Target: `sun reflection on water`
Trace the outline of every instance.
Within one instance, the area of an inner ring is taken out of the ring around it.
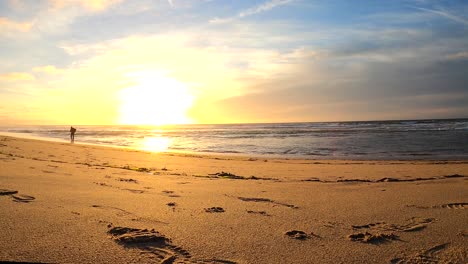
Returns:
[[[171,139],[172,138],[159,136],[160,137],[145,137],[141,148],[144,150],[154,152],[163,152],[168,150],[171,145],[172,141]]]

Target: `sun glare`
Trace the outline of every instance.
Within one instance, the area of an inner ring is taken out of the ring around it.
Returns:
[[[164,137],[147,137],[149,138],[145,138],[142,145],[142,149],[147,151],[156,152],[161,152],[166,151],[168,150],[170,146],[172,141],[170,138]]]
[[[191,123],[191,120],[187,117],[186,113],[192,104],[193,98],[189,92],[187,86],[183,83],[159,73],[150,71],[152,72],[141,72],[129,74],[130,78],[134,79],[135,85],[121,90],[120,97],[122,102],[120,108],[120,123],[124,124],[139,125],[156,125],[179,124],[184,124]]]

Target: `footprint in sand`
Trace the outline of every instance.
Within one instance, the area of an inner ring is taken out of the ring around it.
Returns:
[[[181,197],[180,195],[174,194],[174,191],[166,190],[164,190],[161,192],[165,194],[169,197],[176,198]]]
[[[116,180],[118,181],[132,183],[138,184],[138,181],[134,179],[130,178],[117,178]]]
[[[414,217],[412,218],[407,220],[407,223],[403,224],[403,225],[389,224],[383,227],[387,230],[395,231],[408,232],[420,231],[428,226],[428,224],[432,223],[436,220],[433,218],[420,218]]]
[[[169,208],[171,208],[174,213],[176,211],[176,207],[178,205],[174,202],[170,202],[166,204]]]
[[[400,225],[398,224],[388,224],[384,222],[379,222],[371,223],[363,225],[353,225],[352,228],[356,230],[363,229],[370,229],[384,231],[410,232],[419,231],[427,227],[427,225],[435,221],[435,219],[431,218],[422,218],[414,217],[407,220],[406,223]]]
[[[108,233],[114,241],[127,248],[133,248],[142,250],[155,255],[161,263],[173,263],[177,261],[189,260],[191,256],[188,252],[179,247],[177,247],[171,244],[171,240],[153,229],[152,230],[123,227],[114,227],[110,224],[109,227]]]
[[[270,215],[265,211],[260,211],[248,210],[247,213],[252,214],[257,214],[265,216],[272,216]]]
[[[141,194],[146,192],[144,190],[132,189],[126,188],[124,189],[120,189],[123,190],[128,191],[134,193]]]
[[[309,235],[303,231],[297,230],[291,230],[286,232],[285,231],[285,235],[291,238],[299,240],[305,240],[310,238],[310,235]]]
[[[140,250],[143,253],[148,253],[155,256],[161,264],[180,263],[208,263],[231,264],[237,264],[233,261],[220,259],[193,259],[190,253],[180,247],[173,245],[170,239],[153,229],[141,229],[125,227],[115,227],[110,224],[108,226],[108,233],[115,242],[127,248]]]
[[[108,184],[104,182],[93,182],[94,184],[106,187],[113,187],[113,186]]]
[[[461,202],[459,203],[450,203],[432,206],[428,206],[410,205],[405,205],[408,207],[412,207],[420,209],[467,209],[468,207],[468,203]]]
[[[28,203],[36,199],[35,198],[35,197],[27,195],[19,194],[15,194],[17,195],[12,195],[13,201],[15,202]]]
[[[14,190],[6,189],[0,189],[0,196],[10,196],[14,202],[28,203],[36,199],[35,198],[35,197],[29,195],[19,194],[18,195],[18,191]]]
[[[364,233],[355,233],[347,236],[348,239],[352,241],[356,241],[364,243],[378,244],[388,242],[392,240],[398,240],[398,236],[394,235],[393,233],[389,234],[380,233],[374,234],[368,233],[370,232],[366,232]]]
[[[9,195],[17,194],[18,192],[19,191],[7,189],[0,189],[0,196]]]
[[[426,263],[468,263],[468,253],[464,247],[457,246],[453,246],[449,243],[437,245],[428,249],[417,252],[412,255],[395,258],[389,261],[394,264]]]
[[[278,205],[287,207],[295,209],[298,209],[298,207],[294,205],[290,204],[289,204],[278,202],[275,201],[267,198],[259,198],[241,197],[236,197],[239,199],[246,202],[260,202],[271,203],[275,205]]]
[[[207,208],[203,209],[206,211],[204,212],[213,213],[222,213],[226,211],[221,207],[210,207],[212,208]]]
[[[451,209],[467,209],[468,207],[468,203],[447,203],[449,204],[444,204],[439,206],[440,208]]]

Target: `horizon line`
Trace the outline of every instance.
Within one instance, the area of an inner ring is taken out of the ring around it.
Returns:
[[[287,124],[310,123],[343,123],[366,122],[396,122],[401,121],[405,122],[416,121],[428,121],[457,120],[468,120],[468,117],[457,117],[453,118],[432,118],[410,119],[388,119],[354,120],[332,121],[296,121],[274,122],[243,122],[221,123],[198,123],[176,124],[164,124],[160,125],[146,124],[72,124],[71,126],[132,126],[138,127],[145,126],[159,127],[178,126],[185,126],[208,125],[234,125],[257,124]],[[14,124],[10,125],[0,125],[0,127],[23,126],[70,126],[69,124]]]

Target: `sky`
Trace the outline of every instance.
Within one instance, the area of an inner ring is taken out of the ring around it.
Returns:
[[[0,0],[0,125],[40,124],[143,124],[296,122],[450,118],[468,117],[468,1],[404,0],[340,1],[288,0]]]

